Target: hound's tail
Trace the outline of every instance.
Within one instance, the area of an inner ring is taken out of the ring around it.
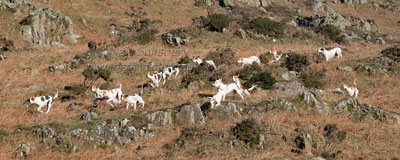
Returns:
[[[53,98],[54,99],[56,99],[58,96],[58,90]]]
[[[353,85],[356,86],[356,80],[353,80]]]
[[[340,48],[343,48],[337,43],[334,44]]]
[[[122,89],[122,85],[123,84],[119,83],[119,87],[120,85],[119,89]]]
[[[253,85],[252,87],[247,90],[250,91],[254,90],[257,86],[258,85]]]

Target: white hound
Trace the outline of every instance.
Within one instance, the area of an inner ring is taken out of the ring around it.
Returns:
[[[171,66],[173,67],[168,67],[164,69],[162,73],[162,77],[164,81],[163,80],[163,85],[164,85],[167,79],[171,79],[169,78],[174,74],[175,79],[178,75],[180,71],[180,70],[179,66]]]
[[[111,103],[111,101],[118,105],[122,100],[122,85],[120,82],[119,86],[121,87],[115,89],[109,90],[103,90],[99,88],[94,85],[92,86],[91,91],[95,93],[94,105],[98,99],[102,99],[106,98],[107,99],[106,101],[113,109],[114,107]]]
[[[159,84],[162,79],[163,79],[163,75],[162,72],[157,73],[153,74],[150,73],[150,71],[147,75],[147,76],[151,81],[150,85],[154,88],[157,87],[159,87]]]
[[[54,101],[58,96],[58,91],[53,97],[49,96],[32,97],[29,98],[29,102],[32,104],[35,104],[39,106],[37,110],[38,111],[42,113],[44,113],[41,109],[42,107],[47,106],[47,111],[45,112],[46,114],[49,113],[50,110],[54,102]]]
[[[138,102],[144,109],[144,103],[145,103],[143,99],[140,95],[136,94],[132,96],[124,95],[122,97],[123,101],[126,101],[126,108],[128,111],[129,106],[132,105],[134,106],[134,110],[136,111],[136,107]]]
[[[202,59],[198,56],[197,57],[193,57],[193,62],[197,64],[197,65],[201,65],[203,63]],[[205,60],[206,63],[211,66],[216,70],[217,69],[215,63],[211,60]]]
[[[283,55],[283,53],[281,54],[278,53],[276,49],[277,48],[274,48],[270,51],[268,52],[273,55],[274,60],[271,61],[271,63],[275,63],[280,61]],[[288,56],[288,54],[285,54],[285,58],[289,57]]]
[[[343,88],[346,90],[349,95],[349,96],[353,97],[353,96],[357,98],[359,92],[357,88],[353,87],[349,87],[345,84],[343,84]]]
[[[336,44],[339,47],[335,48],[334,48],[330,50],[328,50],[324,48],[319,48],[318,50],[318,54],[322,53],[325,57],[326,61],[330,61],[328,60],[332,58],[336,55],[340,58],[342,58],[342,50],[340,45]]]
[[[217,87],[219,91],[225,91],[222,93],[226,93],[222,95],[222,100],[226,100],[225,99],[226,94],[228,94],[234,90],[238,93],[241,98],[244,99],[242,91],[240,90],[238,86],[234,83],[228,84],[230,85],[225,85],[222,81],[222,79],[217,79],[219,80],[216,80],[214,84],[211,84],[216,87]]]
[[[252,57],[244,58],[239,58],[237,62],[238,64],[242,64],[242,68],[244,65],[251,65],[255,62],[260,65],[261,65],[261,62],[257,56],[250,56]]]

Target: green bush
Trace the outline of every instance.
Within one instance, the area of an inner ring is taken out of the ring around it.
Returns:
[[[307,58],[307,56],[305,56],[297,54],[292,54],[292,55],[285,59],[285,63],[281,64],[284,65],[288,70],[292,71],[296,71],[299,72],[303,70],[303,68],[304,68],[310,65],[310,63]]]
[[[105,80],[106,81],[111,81],[111,71],[107,69],[103,68],[100,68],[96,69],[90,66],[86,68],[85,69],[82,73],[82,74],[85,78],[84,83],[85,85],[87,81],[95,81],[99,78],[101,78]]]
[[[111,71],[107,69],[101,68],[99,68],[98,71],[99,76],[106,81],[110,81],[111,79]]]
[[[247,66],[245,67],[241,70],[235,72],[235,75],[239,74],[239,78],[243,80],[250,80],[251,76],[258,73],[262,71],[262,69],[257,63],[253,63],[251,66]]]
[[[233,20],[230,16],[222,14],[211,14],[210,16],[209,14],[207,18],[202,18],[202,22],[205,27],[208,27],[210,31],[215,31],[222,32],[224,27],[226,29]]]
[[[270,59],[271,59],[271,55],[268,53],[263,53],[265,54],[261,54],[259,57],[261,63],[265,64],[269,63]]]
[[[141,32],[138,39],[140,44],[148,44],[155,40],[155,34],[158,33],[154,30],[143,30],[145,31]]]
[[[188,64],[192,62],[192,59],[188,56],[187,55],[179,59],[178,64]]]
[[[338,43],[344,42],[345,38],[345,37],[338,28],[332,25],[327,25],[323,26],[320,26],[316,28],[316,33],[319,33],[334,41]]]
[[[260,72],[252,76],[244,85],[247,87],[251,87],[252,85],[256,85],[264,89],[270,89],[277,81],[271,74],[271,73],[265,70],[265,71]]]
[[[72,86],[71,87],[71,91],[73,95],[84,95],[86,91],[87,88],[81,85],[77,84],[76,84]]]
[[[219,66],[223,64],[227,65],[231,65],[236,63],[235,58],[235,54],[232,50],[231,48],[226,48],[222,49],[218,49],[214,52],[210,52],[206,57],[205,59],[212,60],[216,64],[214,65]]]
[[[325,76],[325,74],[326,70],[324,69],[321,71],[317,71],[308,69],[307,71],[303,71],[300,77],[300,78],[304,84],[305,87],[310,88],[319,88],[323,87],[325,83],[322,82],[322,80]]]
[[[236,124],[231,130],[234,136],[238,139],[245,142],[245,143],[250,145],[250,147],[254,147],[258,145],[260,140],[260,135],[261,129],[259,125],[254,119],[250,118],[245,120],[244,120]]]
[[[257,17],[259,18],[256,18],[247,23],[241,24],[244,26],[241,26],[247,30],[250,30],[256,32],[256,33],[270,36],[275,37],[282,37],[284,33],[284,25],[280,23],[276,22],[273,21],[267,18]]]

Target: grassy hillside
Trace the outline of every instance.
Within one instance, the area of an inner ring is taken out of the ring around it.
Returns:
[[[399,10],[392,10],[381,7],[375,9],[369,5],[357,5],[356,9],[350,8],[344,4],[327,1],[328,5],[354,25],[358,24],[349,20],[351,16],[374,21],[375,25],[367,32],[372,34],[372,40],[366,40],[362,37],[340,43],[343,50],[343,59],[333,58],[327,63],[323,57],[318,56],[317,50],[322,47],[333,48],[335,42],[327,36],[308,28],[290,24],[294,17],[309,17],[314,13],[308,2],[276,0],[262,11],[241,1],[235,2],[235,8],[231,9],[222,6],[216,1],[210,6],[191,0],[119,0],[96,1],[92,0],[53,0],[51,1],[34,1],[38,6],[51,8],[71,18],[75,33],[84,36],[74,43],[64,36],[68,33],[61,33],[61,42],[67,47],[42,46],[24,49],[30,42],[25,41],[19,31],[21,21],[29,12],[22,9],[15,13],[5,10],[0,10],[0,38],[6,39],[0,43],[0,48],[6,46],[6,40],[12,40],[14,45],[10,51],[0,51],[6,59],[0,61],[0,155],[0,159],[12,159],[19,158],[21,150],[20,144],[29,144],[29,151],[24,158],[31,159],[231,159],[311,159],[315,157],[323,157],[327,159],[396,159],[400,157],[399,124],[375,119],[371,120],[355,120],[344,114],[337,114],[332,110],[324,115],[315,112],[315,108],[301,99],[300,93],[281,92],[276,86],[257,90],[243,100],[235,93],[229,94],[222,106],[233,103],[237,106],[240,117],[219,115],[218,111],[201,108],[206,120],[204,124],[187,126],[176,123],[176,115],[185,104],[195,104],[206,105],[209,99],[201,95],[213,95],[218,92],[207,78],[223,78],[224,83],[232,83],[231,76],[244,68],[235,63],[238,58],[263,55],[275,47],[281,53],[292,52],[306,57],[310,64],[302,73],[325,71],[325,76],[310,77],[324,84],[317,88],[325,91],[315,93],[316,97],[332,108],[349,97],[346,93],[342,95],[331,94],[332,90],[346,84],[353,86],[354,79],[359,92],[358,100],[391,112],[400,113],[399,61],[383,68],[374,63],[375,58],[382,56],[381,50],[399,44],[400,37]],[[149,87],[145,88],[142,96],[147,104],[144,108],[139,107],[137,111],[125,109],[125,103],[111,110],[107,103],[101,101],[97,107],[92,105],[94,94],[90,90],[90,83],[106,89],[117,88],[121,82],[123,94],[139,93],[142,85],[148,83],[147,73],[156,69],[147,66],[150,62],[164,66],[172,66],[187,54],[191,58],[198,55],[203,59],[228,47],[233,51],[235,58],[223,59],[218,71],[201,70],[201,74],[195,74],[189,69],[197,67],[191,62],[188,68],[184,68],[177,78],[172,78],[162,87],[163,93]],[[120,121],[126,118],[130,120],[129,124],[139,129],[144,125],[155,137],[142,137],[123,145],[107,141],[87,140],[70,136],[71,131],[78,128],[90,130],[103,121],[117,126]],[[253,146],[237,137],[233,131],[234,125],[248,119],[254,119],[258,131],[249,135],[263,135],[265,139],[262,145]],[[53,95],[58,91],[60,95],[48,115],[36,111],[37,106],[23,104],[31,96]],[[88,65],[111,66],[111,81],[106,81],[100,78],[83,86],[85,79],[82,73]],[[265,63],[260,66],[260,70],[267,71],[280,83],[303,82],[301,76],[286,80],[281,76],[289,71],[282,61],[276,64]],[[188,44],[175,46],[164,43],[160,35],[178,28],[186,28],[191,38]],[[209,26],[218,23],[209,19],[211,14],[219,14],[228,15],[233,21],[225,27],[226,32],[210,31]],[[148,120],[145,114],[168,110],[173,110],[172,116],[173,122],[169,125],[164,125]],[[87,44],[93,40],[99,49],[112,50],[116,53],[112,57],[82,58],[90,51]],[[282,103],[270,103],[271,110],[254,111],[262,102],[271,98],[285,99],[296,106],[296,110],[282,109]],[[258,35],[254,20],[258,16],[279,24],[283,32],[279,37],[263,24]],[[73,59],[85,59],[76,68],[68,66],[53,73],[49,71],[48,67],[70,61]],[[44,137],[33,133],[44,124],[59,133],[54,137]],[[188,77],[199,80],[198,90],[182,86],[182,79]],[[99,115],[96,120],[87,122],[80,120],[82,113],[93,110]],[[235,34],[236,30],[247,26],[254,35],[241,38]],[[171,50],[174,54],[155,55],[139,54],[159,51],[163,49]],[[63,86],[80,86],[82,91],[66,91]],[[77,109],[67,112],[67,107],[73,102],[80,103]],[[305,138],[305,147],[299,147],[298,136]],[[337,126],[331,133],[325,129],[329,123]],[[338,70],[338,66],[349,66],[353,71]],[[133,50],[133,55],[125,55],[122,50]],[[76,97],[65,101],[60,100],[67,95]],[[110,27],[115,26],[117,34],[111,34]],[[383,36],[385,43],[374,42]],[[139,67],[128,69],[129,63]],[[371,67],[372,71],[363,70],[364,66]],[[141,44],[148,39],[152,39],[151,43]],[[267,54],[268,62],[272,60],[272,55]],[[337,141],[344,132],[345,138]],[[323,17],[326,12],[318,11]],[[391,6],[400,7],[396,2]],[[52,27],[46,26],[46,32]],[[86,20],[87,24],[82,23],[82,19]]]

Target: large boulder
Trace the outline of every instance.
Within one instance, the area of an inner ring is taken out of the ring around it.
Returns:
[[[270,97],[270,98],[259,103],[251,107],[247,110],[247,113],[251,114],[256,113],[264,113],[262,112],[274,113],[276,112],[289,110],[293,111],[297,111],[297,107],[292,103],[289,101],[285,99],[273,97]]]
[[[32,44],[41,45],[61,46],[65,46],[60,42],[60,36],[66,35],[70,42],[75,43],[78,41],[76,40],[82,37],[76,34],[73,28],[73,24],[71,18],[67,16],[63,16],[61,13],[50,8],[41,7],[35,3],[31,0],[16,0],[14,1],[0,1],[0,12],[6,10],[11,11],[15,13],[29,13],[20,23],[21,26],[19,30],[24,39]],[[20,12],[21,9],[24,12]]]
[[[355,98],[349,98],[339,102],[339,104],[334,107],[334,112],[336,113],[340,113],[347,114],[349,118],[358,121],[371,121],[375,120],[384,121],[388,121],[396,123],[400,123],[400,114],[382,109],[378,107],[373,106],[369,104],[364,103],[361,101]]]
[[[374,59],[374,63],[379,66],[383,67],[387,66],[391,66],[394,62],[393,60],[387,57],[383,57],[385,56],[381,57],[378,57]]]
[[[278,91],[285,92],[283,93],[293,95],[301,93],[304,89],[305,88],[302,83],[301,83],[297,81],[292,81],[294,82],[278,82],[273,85],[274,88]]]
[[[319,113],[323,115],[327,115],[329,112],[329,107],[327,103],[322,101],[318,99],[314,93],[308,90],[304,90],[300,96],[305,103],[311,106],[309,109],[310,110],[315,110]]]
[[[42,138],[54,138],[58,136],[56,135],[58,135],[56,131],[55,131],[51,128],[45,125],[44,125],[39,128],[37,128],[34,132],[34,134]]]
[[[89,112],[86,112],[82,115],[80,119],[83,121],[91,121],[97,119],[98,115],[96,112],[92,111],[87,111]]]
[[[177,46],[181,45],[185,45],[189,43],[192,37],[190,35],[188,30],[187,29],[179,28],[165,33],[161,35],[162,39],[166,45],[167,44]]]
[[[172,111],[175,115],[175,111],[170,110],[162,111],[157,111],[150,113],[145,114],[145,116],[149,121],[154,122],[160,123],[162,125],[169,125],[173,123],[172,114],[173,114]]]
[[[194,104],[196,105],[186,105],[181,108],[179,113],[176,114],[176,123],[180,125],[186,126],[191,125],[200,125],[205,123],[205,121],[202,110],[201,109],[199,104]]]
[[[222,105],[215,108],[217,109],[212,110],[213,114],[212,112],[213,116],[214,116],[220,119],[230,119],[228,118],[240,119],[241,117],[241,115],[238,108],[234,103],[229,103],[225,105]]]

